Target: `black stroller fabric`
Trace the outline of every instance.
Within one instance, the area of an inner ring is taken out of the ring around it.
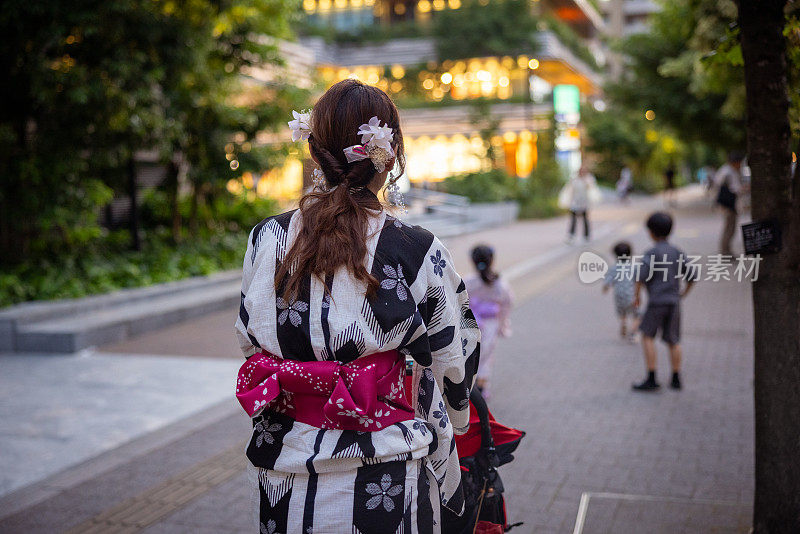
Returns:
[[[513,460],[513,454],[525,432],[501,426],[494,421],[480,392],[475,388],[471,393],[470,399],[471,409],[471,425],[475,417],[480,424],[480,435],[471,432],[464,436],[457,437],[462,473],[462,482],[465,499],[465,511],[460,517],[443,507],[441,517],[443,534],[493,534],[505,532],[520,524],[509,525],[507,521],[502,481],[496,468]],[[496,446],[493,434],[493,428],[497,428],[497,436],[504,442]],[[461,456],[461,450],[476,452],[469,456]],[[476,449],[476,442],[479,438],[480,445]]]

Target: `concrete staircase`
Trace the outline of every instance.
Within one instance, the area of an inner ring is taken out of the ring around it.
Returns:
[[[0,351],[70,353],[94,346],[124,340],[130,337],[174,324],[215,311],[236,305],[240,298],[241,272],[235,270],[142,288],[121,290],[109,294],[66,300],[23,303],[0,311]]]

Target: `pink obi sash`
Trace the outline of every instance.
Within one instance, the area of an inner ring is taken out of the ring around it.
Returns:
[[[334,361],[314,361],[308,362],[282,359],[267,353],[255,353],[240,368],[237,380],[236,397],[249,416],[254,417],[266,408],[286,414],[298,421],[320,428],[367,431],[376,431],[398,422],[414,419],[414,413],[406,398],[404,389],[405,360],[396,350],[364,356],[346,364]]]

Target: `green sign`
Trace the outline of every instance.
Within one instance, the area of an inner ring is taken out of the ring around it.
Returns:
[[[565,115],[578,114],[580,105],[580,96],[579,89],[576,85],[563,84],[554,86],[553,91],[554,112],[558,115]]]

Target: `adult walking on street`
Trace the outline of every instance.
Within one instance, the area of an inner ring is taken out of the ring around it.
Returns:
[[[738,214],[737,209],[737,199],[743,188],[741,169],[741,164],[744,158],[742,154],[737,152],[730,152],[727,163],[718,170],[714,177],[714,187],[717,191],[716,204],[721,207],[723,214],[723,226],[719,246],[720,254],[727,256],[732,256],[731,243],[736,231]]]
[[[469,397],[479,357],[480,333],[469,306],[466,290],[447,249],[433,234],[417,226],[408,226],[387,213],[377,196],[395,165],[399,172],[389,178],[389,190],[404,170],[404,149],[397,108],[388,96],[379,89],[349,78],[330,87],[310,113],[295,113],[293,139],[308,139],[311,157],[319,165],[314,188],[301,199],[299,209],[264,219],[251,232],[244,261],[241,306],[236,329],[246,359],[237,380],[237,397],[255,425],[246,455],[257,471],[258,511],[261,532],[300,533],[434,533],[441,529],[440,505],[460,515],[464,507],[459,460],[453,437],[469,427]],[[406,354],[413,359],[413,389],[405,392]]]
[[[632,172],[630,168],[626,165],[620,170],[620,177],[616,184],[615,188],[620,201],[624,203],[628,202],[630,193],[633,187]]]
[[[572,243],[575,236],[577,221],[578,217],[583,219],[584,239],[588,242],[590,238],[590,229],[588,212],[591,206],[600,201],[600,194],[594,175],[588,171],[587,167],[582,166],[576,176],[572,178],[560,192],[558,201],[560,207],[569,209],[571,218],[566,243]]]

